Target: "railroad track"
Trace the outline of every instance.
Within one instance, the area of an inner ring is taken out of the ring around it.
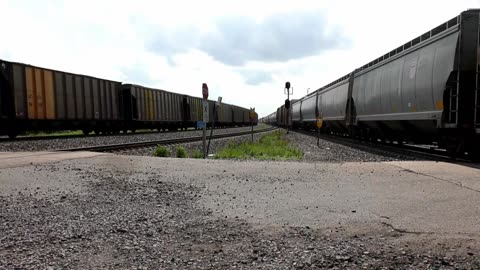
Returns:
[[[146,141],[131,143],[116,144],[96,146],[64,149],[60,149],[56,151],[82,151],[105,152],[109,152],[130,149],[140,148],[153,146],[160,145],[166,145],[187,143],[200,141],[204,138],[201,136],[190,137],[173,139],[167,139],[150,141]],[[252,133],[251,131],[246,131],[242,132],[232,133],[213,135],[211,139],[218,139],[234,137],[249,135]],[[254,134],[268,132],[278,129],[277,127],[265,128],[267,129],[255,130],[253,131]],[[209,137],[207,135],[207,140]]]
[[[107,134],[90,134],[86,136],[82,134],[68,135],[32,136],[21,136],[14,139],[11,139],[7,137],[0,137],[0,142],[12,142],[23,141],[46,140],[62,139],[79,138],[92,138],[97,137],[120,136],[131,136],[147,134],[171,133],[180,132],[193,132],[199,130],[191,129],[187,129],[189,130],[165,131],[160,132],[156,131],[142,131],[133,133],[129,132],[130,133]],[[237,126],[233,128],[238,128]]]
[[[357,149],[383,155],[387,153],[391,153],[419,159],[448,162],[457,162],[477,164],[479,162],[471,160],[467,155],[465,155],[453,158],[443,149],[439,149],[432,146],[423,146],[408,144],[399,144],[380,142],[373,142],[356,139],[352,139],[348,137],[336,136],[334,135],[320,134],[321,139],[329,141],[333,143],[337,143]],[[317,132],[312,131],[298,130],[290,130],[292,131],[314,137],[318,136]]]

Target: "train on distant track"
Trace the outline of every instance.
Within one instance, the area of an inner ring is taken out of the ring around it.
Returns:
[[[82,130],[85,135],[93,131],[97,134],[104,133],[134,132],[139,129],[175,130],[196,127],[198,121],[203,119],[202,98],[131,84],[126,84],[116,81],[108,80],[28,65],[0,60],[0,135],[7,135],[12,139],[22,132],[40,130]],[[258,123],[258,115],[254,113],[255,117],[250,117],[250,110],[237,106],[223,103],[217,106],[214,114],[215,101],[209,100],[209,126],[215,118],[215,127],[228,127],[252,125]]]
[[[480,149],[480,9],[470,9],[433,29],[340,78],[297,100],[292,101],[288,110],[284,105],[271,114],[261,119],[263,122],[295,128],[314,129],[318,121],[322,132],[375,141],[389,141],[437,144],[448,151],[451,155],[466,154],[479,158]]]

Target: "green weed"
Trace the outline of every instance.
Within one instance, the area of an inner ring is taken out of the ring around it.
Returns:
[[[239,144],[231,143],[217,154],[215,158],[224,159],[248,159],[253,158],[263,160],[280,160],[301,159],[303,156],[303,152],[288,145],[288,141],[285,137],[286,133],[283,131],[278,131],[262,136],[258,142],[254,143],[246,142]]]
[[[179,158],[187,158],[187,152],[185,148],[181,146],[176,149],[176,157]]]
[[[158,157],[170,157],[171,153],[170,152],[166,147],[159,145],[158,145],[153,154],[153,156]]]

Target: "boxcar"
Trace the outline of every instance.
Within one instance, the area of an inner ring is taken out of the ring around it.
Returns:
[[[162,130],[169,129],[176,129],[183,125],[184,117],[182,99],[182,95],[162,90],[149,88],[137,85],[129,84],[122,85],[123,103],[122,113],[124,114],[125,124],[125,132],[127,129],[134,131],[140,128],[146,128]]]
[[[12,138],[22,131],[31,130],[67,129],[81,129],[86,133],[92,131],[113,130],[117,131],[121,129],[122,122],[120,90],[121,83],[114,81],[59,71],[18,63],[0,60],[0,134],[7,134]]]
[[[23,131],[48,130],[59,130],[80,129],[86,134],[92,131],[96,133],[115,133],[129,130],[133,132],[138,129],[176,130],[182,128],[196,127],[196,123],[203,120],[202,99],[190,96],[133,84],[123,84],[119,82],[11,62],[0,60],[0,135],[6,134],[13,138]],[[223,103],[214,115],[215,102],[209,100],[209,127],[215,119],[217,126],[240,126],[249,124],[248,109]]]

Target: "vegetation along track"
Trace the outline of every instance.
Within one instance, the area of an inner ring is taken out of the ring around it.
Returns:
[[[158,140],[137,142],[133,143],[114,144],[108,145],[94,146],[65,149],[57,150],[60,151],[83,151],[106,152],[112,152],[121,150],[139,148],[160,145],[177,144],[193,142],[200,141],[204,138],[201,136],[195,136],[192,137]],[[232,137],[248,135],[252,133],[252,131],[246,131],[242,132],[232,133],[213,135],[211,139],[218,139]],[[275,127],[268,128],[259,130],[254,130],[253,133],[260,133],[272,131],[278,129]],[[209,139],[209,136],[206,137]]]
[[[339,136],[324,134],[320,134],[320,138],[335,143],[337,143],[364,151],[371,152],[383,155],[394,154],[417,159],[450,162],[458,162],[476,164],[480,162],[472,160],[466,155],[454,158],[448,155],[448,153],[442,149],[438,149],[433,146],[423,146],[407,144],[401,144],[390,142],[379,141],[375,142],[362,140]],[[315,131],[297,130],[292,131],[311,136],[319,136]]]

